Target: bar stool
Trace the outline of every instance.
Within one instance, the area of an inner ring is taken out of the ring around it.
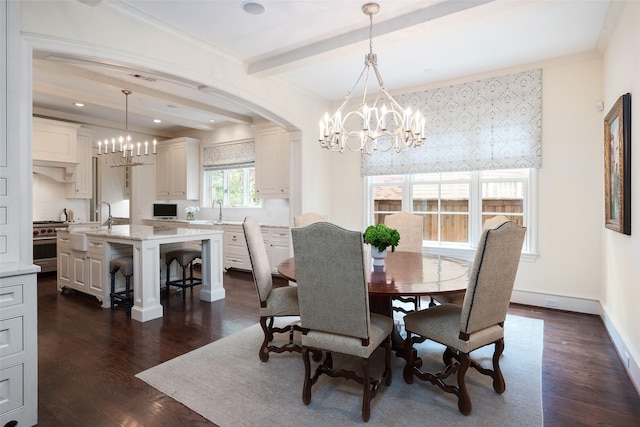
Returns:
[[[180,249],[166,253],[167,277],[166,285],[167,295],[169,292],[170,286],[180,287],[183,291],[183,302],[186,298],[186,289],[191,288],[191,292],[193,293],[193,287],[202,283],[201,279],[194,277],[193,270],[193,264],[196,259],[201,259],[201,251],[194,249]],[[182,279],[170,280],[170,266],[175,259],[182,269]],[[187,278],[187,268],[189,268],[189,275]]]
[[[130,282],[133,274],[133,257],[128,257],[126,256],[115,259],[110,262],[111,286],[110,299],[111,307],[113,308],[116,302],[123,302],[127,316],[131,316],[131,308],[133,304],[133,293]],[[125,278],[125,290],[116,292],[115,289],[115,275],[119,270]]]

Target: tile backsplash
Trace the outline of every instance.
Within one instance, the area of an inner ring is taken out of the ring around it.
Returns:
[[[75,221],[88,220],[88,201],[85,199],[66,199],[65,183],[57,182],[48,177],[38,174],[33,174],[33,221],[55,220],[59,220],[64,208],[73,210]]]

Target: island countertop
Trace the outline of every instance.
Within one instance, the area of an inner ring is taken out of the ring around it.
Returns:
[[[98,227],[76,228],[69,233],[84,234],[91,236],[103,237],[107,239],[113,238],[144,241],[142,240],[166,239],[166,238],[191,236],[195,237],[200,235],[205,236],[209,236],[224,233],[220,230],[205,229],[187,228],[163,227],[158,227],[143,225],[114,225],[110,231],[106,226]]]

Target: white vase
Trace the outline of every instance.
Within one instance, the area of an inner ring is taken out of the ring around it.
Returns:
[[[384,266],[384,260],[387,254],[387,250],[379,251],[377,247],[372,246],[371,249],[371,255],[373,259],[373,266]]]

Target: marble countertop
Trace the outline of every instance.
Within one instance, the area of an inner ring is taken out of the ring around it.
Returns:
[[[236,225],[241,226],[243,223],[243,221],[234,221],[224,220],[220,222],[216,220],[191,220],[169,219],[146,219],[143,221],[164,222],[170,223],[189,224],[193,224],[194,226],[203,225],[207,226],[210,225]],[[290,228],[286,225],[278,225],[261,223],[260,225],[264,227]]]
[[[84,234],[88,236],[103,237],[107,239],[114,238],[132,240],[145,240],[162,239],[175,237],[194,236],[208,236],[212,235],[223,234],[223,231],[219,230],[175,227],[158,227],[143,225],[114,225],[111,230],[104,226],[99,227],[75,228],[68,233]]]

